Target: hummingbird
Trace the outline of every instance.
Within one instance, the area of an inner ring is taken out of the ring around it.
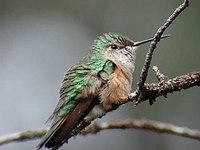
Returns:
[[[123,98],[129,95],[131,91],[132,84],[133,78],[133,73],[135,68],[136,52],[137,47],[142,44],[153,41],[153,38],[148,39],[137,42],[135,42],[127,37],[114,33],[106,33],[99,37],[93,43],[87,56],[82,59],[68,70],[66,72],[63,79],[60,90],[60,96],[59,101],[53,113],[48,120],[53,120],[50,128],[37,147],[38,150],[44,146],[50,149],[57,149],[61,146],[68,140],[68,136],[85,118],[90,117],[97,117],[104,113],[113,107],[113,105],[123,102]],[[160,38],[165,38],[170,35],[165,35]]]

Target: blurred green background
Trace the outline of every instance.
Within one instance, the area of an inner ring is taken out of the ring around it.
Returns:
[[[152,37],[158,28],[183,0],[139,0],[87,0],[83,1],[73,0],[0,0],[0,98],[1,102],[0,109],[0,135],[3,135],[28,129],[32,129],[45,126],[44,123],[51,113],[57,103],[59,87],[63,77],[64,71],[86,54],[94,39],[103,33],[108,32],[115,32],[125,35],[134,40],[141,40],[147,38]],[[158,45],[153,58],[152,66],[156,65],[160,68],[162,72],[170,77],[185,74],[192,71],[198,71],[200,68],[200,1],[194,0],[188,9],[183,12],[166,32],[173,35],[169,38],[161,41]],[[128,150],[136,149],[137,150],[170,150],[200,150],[200,142],[195,140],[164,134],[160,134],[147,131],[133,129],[129,130],[106,130],[96,135],[80,136],[69,140],[69,144],[65,144],[61,149],[76,150],[80,149],[85,150],[99,150],[103,149]],[[167,99],[159,97],[153,106],[149,106],[147,102],[140,104],[136,108],[132,102],[108,114],[98,121],[103,121],[130,118],[147,118],[197,129],[200,129],[200,100],[199,96],[200,92],[199,88],[195,87],[190,89],[168,95]],[[19,143],[13,143],[0,147],[1,150],[21,150],[34,149],[40,139]],[[136,69],[134,76],[135,84],[138,79],[143,64],[148,45],[147,44],[140,47],[137,54]],[[151,68],[148,78],[148,82],[156,82],[156,78],[153,74]]]

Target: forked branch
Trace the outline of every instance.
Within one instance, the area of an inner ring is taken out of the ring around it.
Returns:
[[[184,0],[184,3],[179,6],[166,21],[157,31],[154,36],[154,40],[151,43],[148,51],[146,55],[146,57],[141,73],[138,83],[138,86],[135,92],[136,96],[137,96],[136,103],[137,104],[141,102],[142,101],[141,96],[142,91],[143,93],[143,87],[147,77],[148,73],[148,69],[149,69],[153,54],[154,50],[155,49],[157,44],[160,40],[161,37],[164,32],[172,23],[178,16],[179,14],[189,6],[189,0]],[[148,101],[150,102],[151,105],[152,103],[152,101]]]

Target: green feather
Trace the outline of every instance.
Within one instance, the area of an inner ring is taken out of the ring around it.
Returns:
[[[58,104],[57,107],[54,112],[55,118],[52,124],[52,126],[56,125],[59,120],[64,116],[68,114],[73,107],[78,103],[80,99],[79,98],[85,86],[92,86],[94,83],[95,85],[94,81],[91,80],[86,77],[88,74],[92,74],[97,76],[98,72],[99,72],[104,68],[107,61],[107,60],[102,58],[98,58],[94,59],[94,57],[91,57],[89,56],[83,60],[78,64],[69,69],[65,75],[63,83],[61,89],[62,89],[61,96],[62,102],[64,98],[64,103],[61,105]]]

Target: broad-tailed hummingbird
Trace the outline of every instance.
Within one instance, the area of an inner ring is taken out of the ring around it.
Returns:
[[[108,109],[112,108],[113,104],[117,104],[122,102],[123,98],[130,94],[132,85],[134,68],[135,68],[136,50],[139,45],[149,42],[153,40],[153,38],[145,40],[139,42],[135,42],[128,38],[118,34],[114,33],[107,33],[95,40],[87,56],[85,57],[72,67],[65,73],[63,81],[61,85],[59,101],[53,113],[50,117],[53,121],[51,127],[37,147],[39,149],[45,145],[45,147],[55,149],[59,148],[64,142],[68,140],[68,135],[79,125],[81,121],[87,117],[95,115],[97,116],[101,114],[106,112]],[[168,35],[160,37],[163,38],[168,37]]]

